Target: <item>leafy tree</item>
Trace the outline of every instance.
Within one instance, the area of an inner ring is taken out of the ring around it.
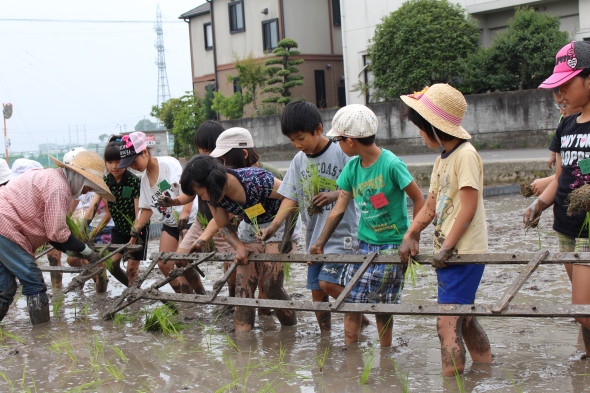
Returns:
[[[213,85],[208,85],[206,89],[206,91],[205,95],[203,99],[203,103],[205,114],[206,119],[209,120],[216,120],[217,118],[217,114],[214,109],[212,109],[213,102],[214,96],[214,89]]]
[[[100,141],[100,142],[104,143],[109,137],[109,135],[107,134],[102,134],[98,137]]]
[[[177,156],[190,156],[196,152],[193,141],[194,135],[199,125],[206,120],[204,107],[202,101],[191,92],[185,92],[188,93],[178,98],[173,98],[161,104],[161,107],[153,105],[151,115],[157,118],[163,123],[167,130],[173,134],[175,138],[174,147],[174,154]]]
[[[478,46],[479,34],[476,22],[467,16],[460,5],[454,5],[446,0],[410,0],[403,4],[399,9],[385,17],[377,27],[368,52],[371,59],[371,69],[375,75],[374,86],[379,97],[390,100],[432,84],[454,82],[462,69],[462,64],[467,56],[476,51]]]
[[[293,75],[300,71],[295,65],[303,64],[304,60],[290,58],[297,55],[301,52],[293,48],[298,48],[298,43],[294,40],[286,38],[278,42],[277,47],[273,50],[273,54],[277,57],[268,59],[264,62],[267,74],[271,77],[266,82],[267,86],[262,91],[265,93],[271,93],[276,94],[262,100],[263,102],[268,103],[288,104],[291,100],[291,94],[290,89],[296,86],[300,86],[304,84],[302,75]]]
[[[238,73],[237,76],[228,76],[228,81],[231,83],[237,79],[242,89],[243,99],[244,106],[251,102],[256,113],[258,113],[257,98],[258,91],[265,86],[267,77],[264,64],[256,60],[251,52],[243,60],[236,56],[235,57],[235,67]]]
[[[135,131],[150,131],[157,130],[158,128],[157,124],[153,122],[148,119],[141,119],[135,126]]]
[[[559,17],[554,17],[545,13],[539,13],[531,8],[520,8],[515,11],[515,16],[509,23],[506,31],[498,34],[489,48],[482,48],[476,53],[472,55],[466,63],[463,82],[460,88],[467,93],[477,93],[489,90],[517,90],[538,88],[539,84],[553,71],[555,53],[568,42],[568,33],[559,30],[560,24]]]
[[[243,115],[244,101],[245,99],[243,94],[237,92],[230,96],[225,96],[220,92],[215,92],[212,107],[212,109],[218,112],[225,117],[229,119],[240,119]]]

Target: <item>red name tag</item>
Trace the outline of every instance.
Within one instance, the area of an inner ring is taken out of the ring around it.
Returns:
[[[385,206],[389,203],[383,192],[381,192],[369,198],[372,204],[375,209],[379,209]]]

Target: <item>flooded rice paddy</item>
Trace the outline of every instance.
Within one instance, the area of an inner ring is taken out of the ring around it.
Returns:
[[[333,314],[331,334],[321,334],[312,313],[300,312],[298,326],[281,328],[274,316],[258,316],[256,330],[239,334],[232,332],[232,316],[213,317],[213,306],[179,305],[179,320],[186,325],[180,338],[142,331],[145,316],[139,312],[159,305],[148,301],[139,301],[123,314],[130,318],[117,322],[100,320],[100,316],[124,288],[111,277],[107,294],[95,295],[93,282],[88,282],[83,290],[67,294],[63,299],[58,292],[52,294],[52,323],[34,328],[30,326],[24,296],[17,299],[3,322],[0,352],[0,391],[64,392],[69,391],[128,392],[382,392],[534,392],[582,392],[590,382],[590,362],[578,360],[583,348],[578,325],[570,318],[479,318],[490,339],[494,356],[493,365],[473,365],[468,357],[466,372],[460,382],[441,376],[439,345],[435,329],[435,317],[396,316],[393,323],[393,348],[379,349],[373,316],[368,317],[373,323],[363,330],[359,346],[344,347],[342,314]],[[543,217],[539,232],[531,230],[525,235],[521,222],[522,213],[530,202],[516,195],[486,198],[491,252],[532,252],[541,247],[557,250],[557,242],[552,232],[550,211]],[[512,304],[569,304],[570,286],[562,265],[549,265],[538,269],[515,298]],[[519,267],[489,266],[484,274],[476,303],[494,303],[518,273]],[[435,275],[428,267],[419,277],[416,287],[406,286],[402,302],[436,303]],[[310,299],[310,294],[305,288],[305,265],[294,265],[286,290],[294,297]],[[208,289],[223,274],[219,264],[211,264],[204,267]],[[422,251],[431,250],[432,233],[427,233],[422,240]],[[150,252],[157,249],[157,240],[150,243]],[[359,383],[364,370],[367,377],[365,385]],[[155,281],[159,275],[153,275],[144,286]],[[69,282],[69,276],[64,274],[64,286]]]

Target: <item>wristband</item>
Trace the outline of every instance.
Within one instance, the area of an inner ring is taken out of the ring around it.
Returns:
[[[93,251],[87,244],[82,252],[78,253],[83,256],[89,256]]]

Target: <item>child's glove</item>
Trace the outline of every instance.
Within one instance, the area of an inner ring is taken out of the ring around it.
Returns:
[[[441,268],[445,268],[448,266],[444,263],[452,256],[453,250],[454,249],[445,249],[441,248],[434,256],[432,260],[431,266],[438,269]]]

